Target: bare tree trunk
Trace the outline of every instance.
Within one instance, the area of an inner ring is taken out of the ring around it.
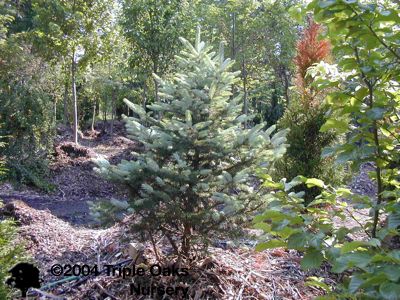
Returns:
[[[243,59],[242,62],[242,70],[243,88],[243,113],[246,115],[248,115],[248,101],[247,81],[247,72],[246,68],[245,59]],[[244,127],[247,128],[247,121],[244,122]]]
[[[107,120],[107,107],[106,103],[105,103],[103,111],[103,130],[106,131],[107,123],[108,123]]]
[[[68,87],[68,82],[66,79],[64,89],[63,106],[63,121],[66,126],[69,126],[69,122],[68,105],[68,91],[69,85]]]
[[[55,98],[54,103],[54,125],[57,125],[57,101]]]
[[[115,117],[116,103],[116,98],[117,92],[116,94],[116,89],[114,86],[112,93],[112,99],[111,116],[111,120],[110,133],[112,136],[113,132],[114,122]]]
[[[181,255],[181,254],[187,258],[189,256],[191,248],[191,243],[192,229],[190,225],[188,224],[184,224],[184,230],[182,238],[181,251],[179,255]]]
[[[76,83],[76,77],[75,79],[76,73],[76,68],[75,53],[75,49],[73,49],[72,56],[72,65],[71,69],[72,85],[73,107],[73,115],[74,127],[73,125],[74,142],[77,146],[78,144],[78,117],[77,102]]]
[[[94,128],[96,115],[97,99],[95,102],[94,100],[93,111],[92,120],[91,127],[91,131],[94,132],[95,130]]]
[[[146,83],[144,83],[143,90],[143,96],[142,105],[144,110],[146,111],[147,99],[147,88]],[[128,108],[129,110],[129,107]]]
[[[235,38],[236,32],[236,14],[237,13],[233,12],[232,19],[232,59],[235,60],[236,58],[236,46],[235,41],[236,43],[236,36]]]
[[[285,67],[286,66],[281,66],[279,72],[278,70],[278,75],[279,73],[283,84],[284,90],[284,95],[287,103],[285,104],[289,105],[290,101],[289,92],[289,87],[290,81],[289,76]]]
[[[157,80],[153,77],[154,86],[155,90],[155,101],[156,103],[159,102],[159,91],[158,84]],[[158,62],[157,60],[158,58],[154,59],[153,60],[153,72],[158,75]],[[162,113],[160,110],[158,113],[158,119],[161,119],[162,117]]]

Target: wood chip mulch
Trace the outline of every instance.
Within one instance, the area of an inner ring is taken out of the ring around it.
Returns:
[[[30,254],[32,255],[40,271],[43,281],[40,289],[31,289],[28,294],[30,299],[176,299],[312,299],[323,293],[319,290],[305,285],[306,275],[300,268],[299,263],[301,257],[294,251],[289,252],[279,249],[257,252],[248,248],[232,248],[227,250],[211,247],[207,257],[193,261],[188,267],[188,275],[183,277],[177,276],[148,276],[123,278],[117,275],[109,276],[104,272],[87,276],[53,276],[50,271],[51,265],[60,264],[99,266],[99,271],[103,271],[106,264],[118,267],[133,268],[133,264],[129,245],[135,244],[144,246],[144,261],[136,266],[148,267],[157,263],[156,256],[150,243],[138,244],[136,235],[130,232],[128,224],[134,220],[128,219],[108,229],[91,229],[73,226],[59,219],[46,210],[36,210],[20,201],[14,201],[1,210],[4,215],[13,216],[20,225],[20,236]],[[187,289],[188,297],[184,298],[182,292],[176,296],[150,296],[132,294],[132,284],[140,284]],[[161,238],[156,244],[162,254],[163,241]]]

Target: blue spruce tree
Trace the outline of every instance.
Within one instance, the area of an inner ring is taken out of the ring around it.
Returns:
[[[165,235],[178,255],[187,257],[194,246],[206,246],[211,239],[221,233],[225,235],[237,231],[241,222],[245,221],[248,213],[260,208],[263,203],[261,193],[258,193],[252,177],[260,166],[271,166],[275,160],[281,157],[286,149],[286,131],[282,130],[271,136],[275,129],[275,125],[266,130],[263,123],[249,129],[244,127],[243,123],[253,118],[242,114],[242,96],[232,94],[232,87],[238,80],[238,72],[229,72],[233,61],[224,58],[222,43],[218,54],[200,40],[199,29],[194,46],[181,37],[184,49],[177,58],[178,69],[170,81],[156,77],[160,86],[160,101],[148,106],[150,112],[146,112],[142,107],[125,100],[126,104],[136,113],[136,117],[126,117],[126,125],[130,138],[141,142],[144,146],[144,151],[136,154],[137,160],[123,161],[117,165],[111,165],[104,159],[97,159],[97,171],[112,180],[126,184],[132,190],[130,203],[114,201],[115,207],[128,211],[132,211],[140,217],[135,222],[135,228],[152,234],[161,233]]]

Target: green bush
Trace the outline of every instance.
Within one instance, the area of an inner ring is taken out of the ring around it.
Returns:
[[[304,252],[301,264],[304,269],[320,268],[324,261],[332,273],[340,274],[338,283],[331,287],[324,278],[310,278],[309,284],[323,289],[328,294],[317,299],[375,299],[394,300],[400,297],[400,253],[397,243],[400,232],[400,193],[399,170],[394,162],[399,160],[400,120],[398,113],[400,109],[400,79],[399,28],[392,26],[400,21],[398,5],[390,1],[363,1],[323,1],[313,0],[308,5],[308,10],[313,12],[316,20],[326,25],[328,35],[338,55],[337,65],[321,64],[314,67],[315,86],[333,89],[325,101],[330,109],[326,122],[321,126],[321,132],[334,131],[338,134],[348,134],[348,142],[338,143],[326,150],[325,154],[335,154],[338,162],[359,166],[363,162],[374,162],[374,171],[368,174],[376,184],[376,194],[372,196],[357,195],[345,188],[335,188],[315,178],[296,177],[293,181],[276,183],[267,175],[262,175],[265,187],[275,190],[271,193],[268,209],[254,220],[257,226],[268,233],[269,239],[257,245],[259,250],[277,247],[284,247]],[[300,194],[289,193],[299,184],[321,189],[322,193],[306,206]],[[357,217],[360,209],[370,210],[364,218]],[[332,209],[321,208],[320,203],[332,205]],[[357,226],[351,226],[346,218],[356,222]],[[356,120],[359,125],[356,129],[350,119]]]
[[[18,54],[14,54],[0,70],[0,121],[3,125],[0,131],[0,135],[5,137],[6,146],[0,150],[0,156],[6,157],[6,165],[9,170],[7,176],[16,182],[33,185],[43,189],[50,189],[45,179],[47,174],[47,159],[52,148],[54,133],[54,122],[53,99],[48,89],[53,88],[49,82],[48,74],[41,68],[42,61],[29,53],[28,49],[20,48],[16,49],[4,47],[0,47],[0,56],[4,52],[15,50]]]
[[[328,183],[336,185],[342,182],[345,174],[343,166],[336,165],[332,157],[322,158],[322,151],[325,147],[329,146],[338,141],[338,135],[331,131],[324,133],[320,132],[320,129],[327,119],[326,114],[327,110],[326,106],[306,107],[298,100],[294,99],[286,110],[283,117],[278,121],[278,128],[287,128],[290,130],[287,136],[290,145],[282,159],[276,162],[274,174],[275,179],[285,178],[289,181],[299,175],[311,178],[319,178]],[[321,191],[318,187],[307,188],[303,183],[295,188],[295,191],[305,191],[305,200],[306,204],[316,197]]]

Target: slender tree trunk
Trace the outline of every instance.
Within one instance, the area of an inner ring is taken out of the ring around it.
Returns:
[[[236,14],[237,13],[233,12],[232,19],[232,59],[235,60],[236,58],[236,43],[235,45],[236,39]]]
[[[69,126],[69,121],[68,104],[68,88],[69,90],[68,80],[65,80],[64,90],[63,105],[63,121],[66,126]]]
[[[375,167],[377,186],[377,198],[376,205],[374,209],[373,218],[373,223],[371,233],[371,238],[376,238],[376,233],[380,215],[380,206],[383,201],[382,192],[383,192],[382,171],[381,167],[379,166],[378,161],[381,160],[382,155],[380,147],[380,142],[379,138],[377,120],[373,120],[372,129],[374,140],[374,144],[376,148],[376,156],[377,158],[375,162],[376,166]],[[373,102],[373,89],[372,84],[366,80],[369,91],[369,101],[370,101],[369,105],[371,109],[374,107]]]
[[[55,98],[54,103],[54,125],[57,125],[57,101]]]
[[[242,70],[243,88],[243,113],[246,115],[248,115],[248,101],[247,80],[247,72],[246,68],[245,59],[243,59],[242,62]],[[247,128],[247,121],[244,122],[244,127]]]
[[[106,104],[108,103],[104,102],[105,103],[103,111],[103,126],[104,124],[103,128],[105,132],[106,131],[107,123],[108,123],[107,118],[107,106]]]
[[[94,124],[95,126],[96,111],[97,103],[97,99],[94,103],[93,108],[93,113],[92,117],[91,130],[93,132],[95,131]]]
[[[114,86],[112,93],[112,100],[111,115],[111,119],[110,134],[113,135],[113,131],[115,115],[116,105],[116,98],[117,92],[116,94],[116,89]]]
[[[142,105],[144,110],[146,111],[147,99],[147,87],[145,82],[144,81],[143,90],[143,96]],[[128,108],[129,110],[129,107]]]
[[[376,237],[377,229],[380,216],[380,206],[383,201],[384,200],[382,196],[383,188],[382,174],[382,170],[378,163],[381,159],[383,162],[378,129],[378,125],[376,120],[373,120],[372,126],[373,140],[375,148],[376,148],[375,153],[376,156],[375,163],[376,164],[375,169],[377,185],[377,200],[374,208],[373,209],[373,222],[371,230],[371,237],[374,238]],[[368,89],[369,94],[368,97],[368,105],[370,109],[374,109],[374,85],[371,80],[368,79],[362,69],[360,67],[361,76],[364,82]],[[360,60],[357,47],[354,50],[357,61],[359,66],[363,65]]]
[[[72,54],[72,60],[71,75],[73,103],[73,116],[74,126],[73,125],[74,142],[77,146],[78,144],[78,114],[77,103],[76,82],[76,68],[75,53],[75,49],[73,49]]]
[[[283,67],[282,70],[282,74],[284,85],[284,92],[285,98],[287,103],[285,104],[289,105],[290,101],[289,92],[289,85],[290,81],[288,77],[287,71],[285,67]]]
[[[190,225],[188,224],[184,224],[184,230],[182,238],[181,253],[182,254],[186,257],[188,257],[191,249],[191,244],[190,244],[192,233],[192,229]]]
[[[154,84],[155,90],[155,101],[156,103],[159,102],[159,89],[157,80],[153,77]],[[158,75],[158,63],[156,58],[154,61],[153,72]],[[160,110],[158,113],[158,119],[161,119],[162,117],[162,113]]]

